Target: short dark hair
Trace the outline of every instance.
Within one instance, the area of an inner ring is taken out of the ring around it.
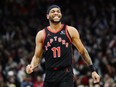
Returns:
[[[47,10],[47,15],[52,8],[57,8],[62,9],[57,5],[53,5],[49,6]]]

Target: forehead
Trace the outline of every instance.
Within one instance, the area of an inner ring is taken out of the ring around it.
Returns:
[[[49,11],[51,12],[52,11],[60,11],[60,9],[58,8],[53,8]]]

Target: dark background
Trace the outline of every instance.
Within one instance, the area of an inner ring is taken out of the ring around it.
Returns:
[[[0,3],[0,87],[28,87],[26,86],[34,87],[38,87],[38,86],[42,87],[43,83],[44,75],[44,59],[39,67],[30,75],[25,74],[25,66],[30,62],[34,52],[35,44],[35,37],[38,31],[48,26],[48,21],[46,18],[46,11],[49,5],[54,4],[56,4],[60,6],[63,14],[62,23],[64,23],[68,25],[73,26],[78,30],[83,43],[87,49],[91,57],[94,64],[97,68],[97,72],[99,73],[102,78],[101,79],[100,86],[97,87],[106,87],[106,85],[110,85],[107,87],[116,87],[116,1],[114,0],[1,0]],[[90,73],[86,65],[82,60],[79,54],[75,49],[75,47],[73,47],[74,56],[73,61],[75,80],[75,87],[79,87],[79,85],[83,85],[83,87],[91,87],[89,86],[96,87],[95,86],[92,82],[91,78]]]

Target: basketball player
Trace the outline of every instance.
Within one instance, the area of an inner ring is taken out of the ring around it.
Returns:
[[[46,71],[46,75],[44,83],[44,87],[74,87],[73,82],[73,78],[72,63],[72,44],[76,47],[89,67],[92,73],[92,77],[95,83],[99,83],[100,79],[100,77],[97,73],[95,68],[87,51],[83,45],[80,39],[78,31],[74,27],[63,24],[61,22],[62,15],[60,7],[56,5],[53,5],[49,7],[47,11],[47,18],[49,21],[50,26],[49,26],[42,30],[37,33],[36,38],[36,46],[34,55],[30,64],[26,66],[26,71],[28,74],[32,73],[34,68],[37,67],[40,62],[41,58],[41,57],[44,51],[45,56],[46,64],[45,62]]]

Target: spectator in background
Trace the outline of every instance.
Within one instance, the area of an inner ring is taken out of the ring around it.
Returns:
[[[44,28],[47,24],[45,17],[46,16],[44,11],[45,11],[47,6],[53,3],[56,3],[60,5],[63,9],[62,14],[63,12],[64,18],[61,20],[66,24],[68,24],[76,27],[77,28],[86,47],[91,56],[94,63],[99,69],[99,71],[98,71],[102,78],[104,78],[104,74],[108,74],[110,75],[110,76],[116,83],[116,75],[115,58],[113,55],[114,52],[115,55],[115,51],[113,52],[112,48],[116,47],[112,44],[111,46],[109,45],[113,42],[114,44],[115,40],[116,30],[116,9],[115,0],[107,0],[109,1],[103,0],[75,0],[77,1],[70,0],[66,0],[65,2],[62,0],[10,0],[3,0],[0,4],[0,63],[2,67],[3,79],[5,85],[7,81],[6,69],[5,71],[5,69],[8,64],[9,59],[9,55],[14,54],[12,55],[13,61],[19,66],[16,66],[15,71],[17,71],[18,72],[20,64],[24,64],[24,66],[29,63],[33,54],[34,46],[34,38],[36,34],[40,29]],[[75,61],[73,65],[77,71],[77,72],[81,72],[86,66],[85,65],[81,66],[77,65],[76,64],[81,61],[80,56],[78,53],[74,53],[77,55],[74,57]],[[114,70],[113,74],[109,74],[109,73],[108,68],[105,64],[104,61],[104,56],[106,57],[105,61],[108,61],[108,66],[110,65]],[[109,56],[110,54],[113,58],[105,56],[107,55],[107,51]],[[81,76],[83,76],[81,73],[77,73]],[[30,79],[34,79],[33,75]],[[22,52],[17,52],[20,51],[21,48]],[[75,77],[78,78],[78,75]],[[42,75],[40,74],[38,73],[38,75]],[[18,85],[15,87],[19,87]],[[74,46],[73,49],[75,50]],[[80,69],[77,68],[80,67]]]

